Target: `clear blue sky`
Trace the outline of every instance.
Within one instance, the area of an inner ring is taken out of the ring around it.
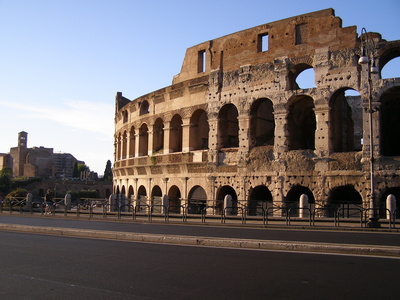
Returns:
[[[186,1],[168,0],[0,0],[0,153],[8,153],[10,148],[17,146],[17,133],[23,130],[28,132],[28,147],[39,146],[54,148],[54,152],[65,152],[73,154],[77,159],[85,161],[93,171],[103,174],[107,159],[113,161],[114,99],[117,91],[132,99],[171,84],[173,76],[179,73],[186,49],[202,42],[262,24],[327,8],[335,8],[335,15],[342,18],[343,27],[356,25],[359,33],[364,26],[369,31],[380,32],[385,40],[400,40],[400,0],[364,1],[327,1],[323,0],[289,1],[218,0]]]

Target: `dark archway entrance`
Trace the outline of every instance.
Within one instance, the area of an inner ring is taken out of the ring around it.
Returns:
[[[216,214],[222,214],[224,207],[224,200],[225,196],[229,194],[232,198],[232,207],[231,211],[233,215],[237,214],[238,201],[236,192],[235,191],[231,186],[224,186],[219,189],[218,195],[217,193],[216,208]]]
[[[169,204],[169,212],[172,213],[180,213],[181,205],[181,194],[179,188],[175,185],[173,185],[169,190],[168,194]]]
[[[309,204],[315,204],[315,199],[313,194],[309,188],[299,185],[294,185],[289,191],[284,201],[284,207],[285,207],[287,211],[289,211],[292,216],[298,216],[299,212],[298,207],[299,209],[299,203],[301,195],[305,194],[306,195],[308,196]]]
[[[195,186],[190,190],[188,198],[188,213],[191,214],[201,214],[205,207],[206,207],[207,199],[206,193],[204,189],[200,186]]]
[[[249,215],[251,216],[262,215],[263,211],[266,212],[267,208],[272,206],[273,201],[271,192],[269,190],[266,186],[262,185],[260,185],[251,190],[250,195],[249,204],[248,202]]]
[[[329,194],[327,199],[328,205],[326,206],[327,212],[330,217],[334,217],[334,212],[340,212],[340,216],[349,218],[352,217],[360,217],[361,212],[362,208],[362,198],[360,194],[355,190],[354,186],[349,184],[349,185],[340,186],[332,188]]]

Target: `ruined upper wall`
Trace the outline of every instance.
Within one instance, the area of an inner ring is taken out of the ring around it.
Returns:
[[[356,26],[342,28],[342,20],[334,15],[334,9],[327,9],[258,26],[205,42],[187,49],[180,73],[174,77],[173,84],[209,74],[213,70],[219,69],[224,71],[237,69],[241,66],[248,64],[255,65],[260,63],[271,62],[278,57],[287,56],[288,58],[305,56],[314,54],[315,50],[321,48],[327,48],[331,51],[347,48],[355,48],[357,41]],[[202,67],[202,57],[205,53],[205,63]],[[262,48],[268,45],[267,50]]]

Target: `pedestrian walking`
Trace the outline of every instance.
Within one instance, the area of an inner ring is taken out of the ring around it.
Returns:
[[[48,189],[44,197],[45,214],[50,214],[52,209],[53,203],[53,199],[50,188]]]

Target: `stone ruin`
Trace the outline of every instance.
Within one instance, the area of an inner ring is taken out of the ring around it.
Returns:
[[[348,203],[366,208],[370,206],[370,198],[375,195],[377,205],[384,211],[386,198],[390,193],[400,200],[400,78],[381,78],[382,67],[400,55],[400,41],[385,41],[379,33],[365,32],[359,35],[355,26],[342,28],[342,20],[334,15],[334,9],[327,9],[258,26],[204,42],[187,49],[180,73],[174,77],[171,85],[131,100],[124,97],[120,91],[116,96],[115,119],[115,154],[113,192],[124,196],[137,205],[170,205],[170,211],[180,213],[184,207],[191,213],[198,213],[206,207],[208,213],[221,214],[224,208],[224,199],[228,194],[236,207],[254,215],[260,212],[259,208],[298,206],[301,195],[306,195],[310,204],[322,209]],[[302,87],[298,80],[305,70],[314,72],[314,87]],[[374,56],[374,61],[364,64],[358,63],[365,45],[372,45],[366,50]]]

